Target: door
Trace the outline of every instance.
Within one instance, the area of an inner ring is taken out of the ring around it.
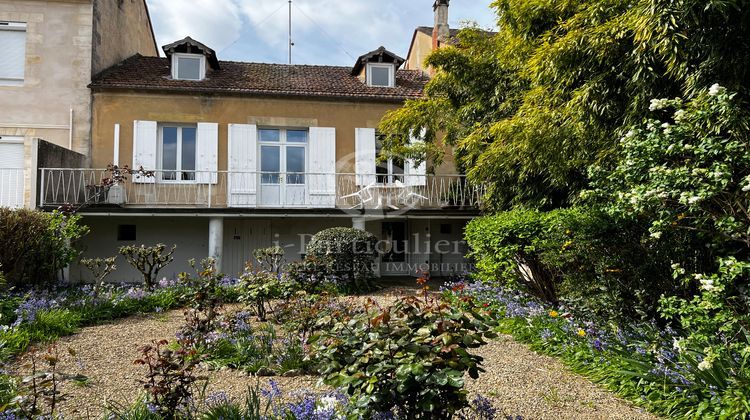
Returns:
[[[385,276],[392,275],[404,275],[409,273],[408,254],[408,236],[406,222],[401,221],[397,222],[382,222],[381,246],[378,248],[381,253],[381,275]]]
[[[240,274],[244,269],[246,262],[253,259],[253,252],[254,250],[273,246],[270,225],[270,221],[266,220],[260,220],[246,219],[244,220],[228,220],[225,222],[224,243],[224,252],[223,269],[228,275],[233,276]]]
[[[24,174],[24,145],[22,137],[16,137],[0,136],[0,207],[20,208],[24,206],[24,187],[25,183]]]
[[[307,203],[307,152],[308,130],[278,129],[259,129],[260,155],[260,205],[267,207],[304,207]]]

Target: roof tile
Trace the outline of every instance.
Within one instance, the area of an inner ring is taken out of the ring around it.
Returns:
[[[347,67],[233,62],[225,61],[220,62],[220,70],[211,70],[203,81],[175,80],[171,78],[170,62],[167,58],[153,57],[145,57],[137,54],[95,76],[90,86],[93,89],[117,89],[175,91],[189,93],[235,94],[257,96],[321,97],[341,99],[356,99],[376,101],[400,101],[421,97],[428,78],[419,70],[399,70],[396,74],[396,86],[392,88],[366,86],[358,77],[351,75],[351,68]]]

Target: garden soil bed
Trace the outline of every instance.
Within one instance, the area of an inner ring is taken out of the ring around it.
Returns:
[[[651,419],[656,417],[617,398],[602,388],[579,376],[571,373],[558,360],[537,354],[506,336],[502,336],[477,351],[485,360],[484,365],[486,372],[477,380],[467,379],[467,387],[471,395],[480,394],[488,397],[504,415],[520,416],[524,419]],[[69,418],[100,418],[108,404],[125,405],[138,398],[143,392],[138,380],[143,378],[146,368],[132,363],[139,356],[138,347],[154,340],[165,339],[172,340],[183,322],[182,310],[165,313],[132,317],[109,324],[85,328],[75,335],[58,340],[57,347],[61,358],[60,371],[73,374],[80,373],[90,378],[86,385],[67,383],[61,389],[68,396],[60,405],[61,411]],[[269,378],[255,378],[238,371],[223,369],[218,371],[201,370],[200,374],[209,377],[208,393],[224,390],[231,398],[243,399],[249,386],[255,386],[258,380],[266,386]],[[318,377],[273,377],[285,394],[300,389],[316,389]],[[385,303],[411,288],[388,288],[375,295],[376,300]],[[72,357],[68,352],[69,348],[75,350],[77,358]],[[17,362],[22,365],[25,356]]]

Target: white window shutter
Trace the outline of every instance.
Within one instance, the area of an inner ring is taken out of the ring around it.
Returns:
[[[228,188],[229,194],[229,206],[242,208],[255,207],[257,202],[257,184],[258,180],[257,165],[257,125],[229,124],[228,129],[228,160],[229,182]]]
[[[4,29],[0,31],[0,43],[3,47],[3,57],[0,61],[0,79],[16,80],[20,82],[24,79],[25,68],[26,34],[26,30],[12,30]]]
[[[196,148],[196,182],[203,184],[216,184],[218,175],[218,123],[197,123]]]
[[[142,167],[145,171],[157,170],[157,123],[154,121],[134,121],[133,138],[133,160],[131,169],[136,170]],[[133,183],[155,183],[155,177],[146,177],[133,175],[132,179]]]
[[[311,127],[309,133],[310,173],[307,177],[309,189],[310,204],[322,208],[334,208],[336,203],[336,128]]]
[[[355,134],[355,169],[357,185],[364,186],[369,185],[376,181],[376,134],[375,129],[369,128],[357,128]]]
[[[415,161],[412,159],[405,159],[405,184],[409,186],[426,186],[426,161],[422,161],[420,164],[415,166]],[[415,144],[423,142],[421,138],[411,137],[410,142],[411,144]]]
[[[0,207],[21,208],[24,206],[24,187],[25,183],[24,166],[24,146],[23,142],[0,142]]]

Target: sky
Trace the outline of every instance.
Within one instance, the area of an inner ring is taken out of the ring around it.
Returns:
[[[433,26],[434,18],[432,7],[434,0],[293,0],[293,63],[351,66],[359,56],[382,46],[405,58],[413,32],[417,26]],[[288,63],[288,0],[147,0],[158,44],[164,45],[188,36],[214,49],[220,60],[277,63]],[[474,22],[483,28],[492,29],[495,24],[494,12],[489,6],[490,0],[451,0],[449,24],[455,29],[468,22]]]

